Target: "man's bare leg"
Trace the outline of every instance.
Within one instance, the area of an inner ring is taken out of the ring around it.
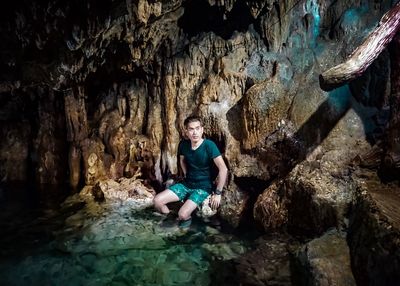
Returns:
[[[180,209],[178,213],[179,220],[185,221],[186,220],[190,219],[191,217],[192,212],[197,208],[197,204],[192,201],[193,200],[188,199],[183,205]]]
[[[180,201],[179,200],[178,196],[175,193],[168,189],[166,189],[166,190],[156,195],[154,199],[153,198],[154,205],[157,210],[158,211],[163,214],[168,214],[170,211],[168,207],[167,206],[168,203]]]

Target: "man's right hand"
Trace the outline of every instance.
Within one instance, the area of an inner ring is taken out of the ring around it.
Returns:
[[[214,194],[211,196],[210,205],[212,209],[212,210],[216,210],[220,205],[221,199],[221,195],[218,195]]]

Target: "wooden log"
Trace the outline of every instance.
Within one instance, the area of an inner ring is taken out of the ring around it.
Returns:
[[[334,67],[323,73],[319,76],[320,86],[323,90],[328,91],[343,85],[361,75],[379,55],[391,41],[396,34],[400,29],[400,0],[396,5],[391,8],[382,18],[377,28],[372,32],[369,35],[363,43],[353,52],[345,62]]]

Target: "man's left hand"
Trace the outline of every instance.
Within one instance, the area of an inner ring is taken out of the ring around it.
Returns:
[[[221,195],[217,195],[215,194],[211,196],[210,205],[213,210],[217,209],[220,205],[221,199]]]

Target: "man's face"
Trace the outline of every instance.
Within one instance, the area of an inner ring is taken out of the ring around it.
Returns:
[[[203,132],[203,128],[198,120],[187,124],[186,130],[186,134],[191,141],[192,143],[196,143],[202,139]]]

